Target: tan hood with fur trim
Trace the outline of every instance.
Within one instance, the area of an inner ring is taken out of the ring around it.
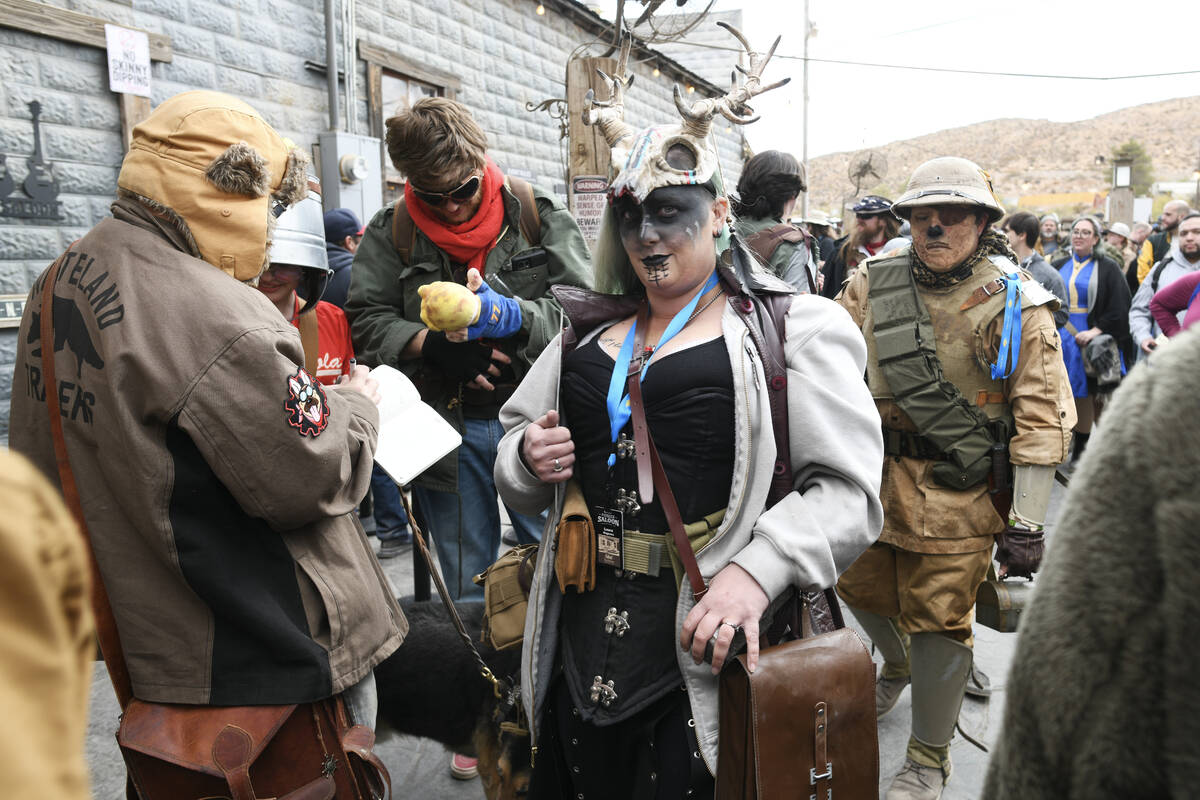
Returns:
[[[306,155],[282,139],[251,106],[229,95],[210,91],[190,91],[175,96],[161,103],[146,120],[136,126],[118,180],[118,186],[177,216],[194,241],[201,258],[242,282],[258,277],[266,266],[274,200],[290,205],[307,194]]]

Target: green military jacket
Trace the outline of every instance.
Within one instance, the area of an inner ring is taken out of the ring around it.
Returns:
[[[401,361],[401,353],[412,337],[426,326],[421,320],[418,287],[438,281],[452,281],[454,268],[450,258],[417,229],[407,265],[402,262],[393,239],[394,205],[378,211],[367,226],[354,259],[349,295],[345,308],[358,361],[367,365],[388,364],[413,377],[421,368],[421,359]],[[533,187],[540,223],[540,243],[547,256],[545,265],[513,270],[512,257],[532,248],[520,231],[520,200],[504,186],[505,218],[498,242],[485,259],[485,278],[495,291],[518,299],[522,314],[521,328],[504,348],[513,359],[514,376],[518,383],[561,327],[561,308],[548,289],[558,283],[589,288],[593,287],[589,251],[570,212],[558,199],[537,187]],[[451,453],[420,476],[416,482],[424,487],[447,491],[457,490],[457,454]],[[458,387],[448,386],[424,399],[461,432],[463,416]]]

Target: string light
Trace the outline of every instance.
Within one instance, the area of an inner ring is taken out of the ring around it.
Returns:
[[[695,89],[694,86],[689,84],[686,88],[686,93],[690,94],[694,93]]]
[[[657,63],[654,68],[652,73],[653,77],[657,78],[661,75],[661,71]]]
[[[540,16],[543,16],[545,13],[545,9],[544,5],[539,3],[536,8],[535,13]]]

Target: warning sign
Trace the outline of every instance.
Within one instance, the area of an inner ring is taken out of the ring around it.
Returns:
[[[591,248],[598,239],[601,220],[607,204],[607,196],[608,182],[605,176],[576,176],[572,181],[573,211],[575,219],[585,240]]]

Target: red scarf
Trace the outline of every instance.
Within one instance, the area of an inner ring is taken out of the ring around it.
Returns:
[[[505,178],[502,172],[488,156],[482,179],[482,202],[475,215],[462,224],[449,226],[433,216],[427,205],[412,192],[410,183],[405,183],[405,205],[416,226],[440,249],[446,253],[455,263],[464,264],[469,268],[477,268],[483,275],[486,256],[497,242],[504,218],[504,203],[501,191]]]

